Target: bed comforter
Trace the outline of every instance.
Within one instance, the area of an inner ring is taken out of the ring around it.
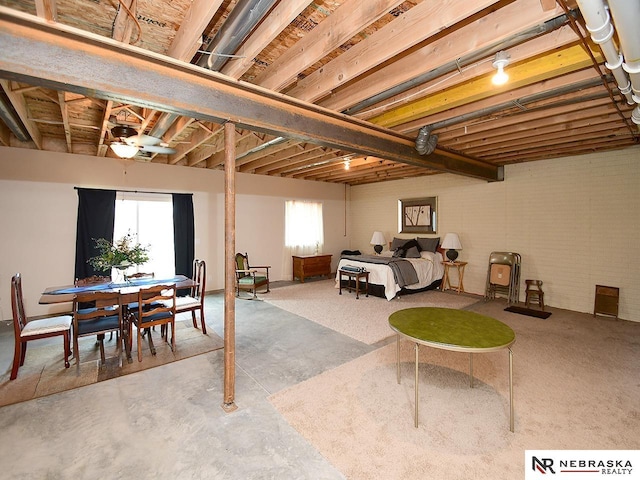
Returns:
[[[421,258],[408,258],[396,259],[390,255],[374,256],[364,255],[343,257],[339,262],[338,269],[344,266],[364,267],[369,273],[369,283],[383,286],[387,300],[393,299],[403,288],[407,290],[419,290],[427,287],[437,280],[441,279],[445,270],[442,264],[443,258],[441,253],[421,252]],[[339,287],[339,273],[336,271],[336,287]],[[408,269],[408,265],[412,266],[413,272]]]

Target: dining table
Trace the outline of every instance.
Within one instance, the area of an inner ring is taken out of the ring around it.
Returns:
[[[175,285],[178,290],[190,288],[199,285],[196,281],[183,275],[176,275],[169,278],[150,278],[132,279],[122,282],[112,282],[92,283],[81,285],[56,286],[46,288],[41,295],[39,304],[55,304],[73,302],[77,294],[95,292],[120,292],[121,304],[126,307],[130,303],[138,301],[138,293],[145,288],[161,285]],[[131,363],[131,323],[128,315],[124,315],[124,323],[121,334],[125,335],[127,361]],[[151,351],[155,354],[155,350],[151,336],[148,336]]]
[[[83,285],[72,285],[47,287],[42,293],[38,304],[52,304],[72,302],[78,293],[86,293],[98,291],[109,292],[120,292],[123,305],[137,301],[138,297],[138,292],[142,289],[160,285],[176,285],[178,290],[197,286],[197,282],[187,276],[181,275],[174,275],[176,276],[165,278],[155,278],[133,279],[123,282],[115,282],[95,283]]]

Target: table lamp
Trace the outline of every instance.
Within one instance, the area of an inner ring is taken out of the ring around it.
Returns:
[[[379,231],[375,231],[372,236],[370,243],[372,245],[374,245],[374,250],[378,255],[382,252],[384,243],[386,242],[386,240],[383,233]]]
[[[458,255],[458,251],[456,250],[461,250],[462,248],[459,237],[456,233],[447,233],[445,236],[441,246],[443,249],[447,249],[446,255],[449,261],[453,262],[457,259]]]

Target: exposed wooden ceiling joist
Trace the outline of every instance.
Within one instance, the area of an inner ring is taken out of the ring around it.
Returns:
[[[414,149],[413,140],[389,130],[382,129],[361,121],[321,109],[315,106],[283,97],[253,86],[236,82],[224,76],[73,29],[47,24],[34,17],[0,8],[0,41],[7,50],[0,59],[0,76],[33,84],[85,94],[108,100],[138,102],[142,107],[219,122],[230,121],[240,126],[275,135],[282,135],[327,146],[443,171],[449,171],[488,180],[500,180],[502,175],[498,167],[459,155],[441,151],[422,158]],[[167,100],[167,92],[171,92],[171,100]]]

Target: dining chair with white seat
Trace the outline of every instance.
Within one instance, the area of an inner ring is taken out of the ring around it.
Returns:
[[[62,336],[64,345],[64,360],[65,368],[69,368],[70,344],[70,335],[72,320],[71,315],[63,315],[46,318],[29,320],[26,316],[22,291],[22,278],[19,272],[12,277],[11,284],[11,299],[13,318],[15,346],[13,364],[10,376],[10,380],[16,379],[19,367],[24,365],[27,347],[29,341],[57,336]]]
[[[206,329],[204,305],[206,280],[206,264],[204,260],[195,259],[193,263],[193,280],[194,284],[190,289],[189,295],[176,297],[176,313],[191,312],[192,317],[193,327],[197,329],[196,312],[200,311],[200,320],[203,334],[206,334]]]

